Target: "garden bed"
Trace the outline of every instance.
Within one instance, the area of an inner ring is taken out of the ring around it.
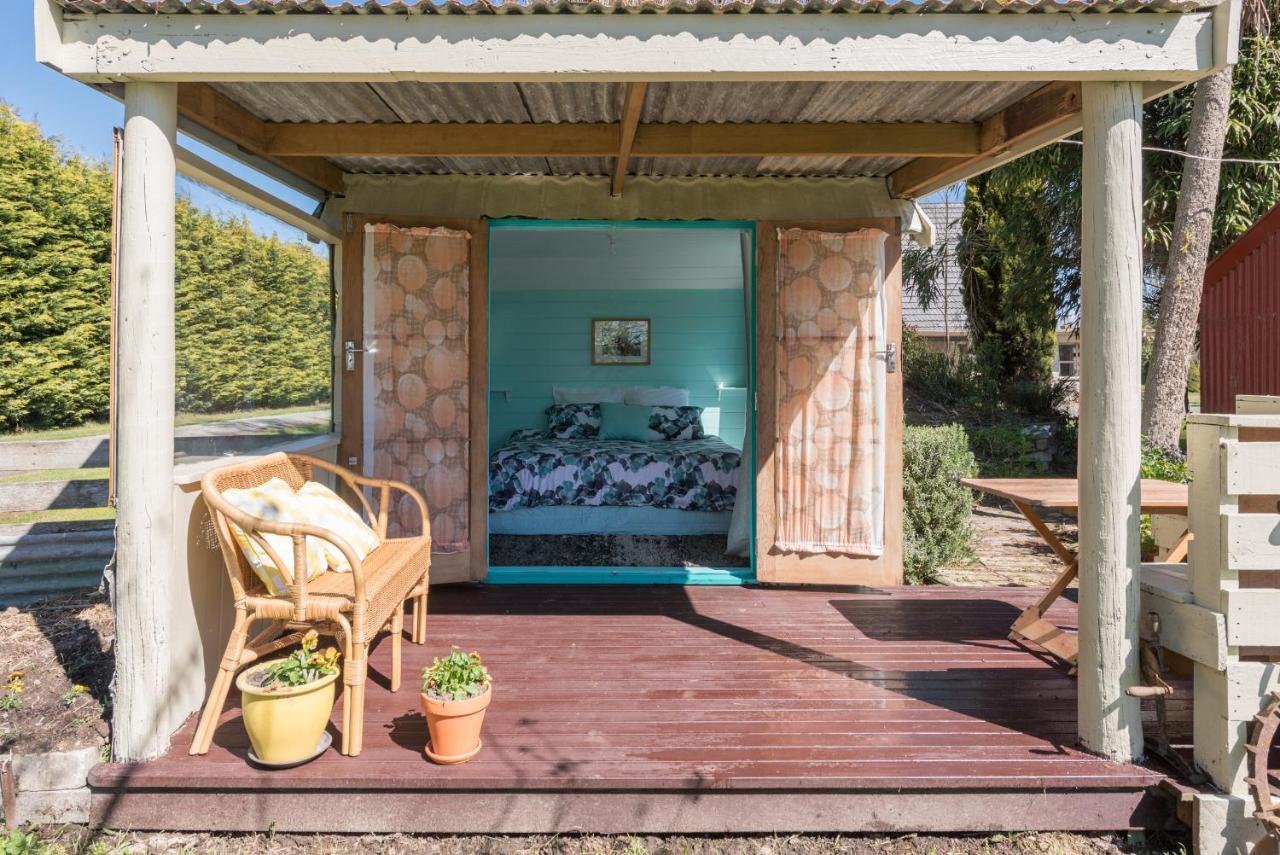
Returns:
[[[114,621],[105,597],[91,590],[81,590],[24,606],[0,610],[0,662],[4,670],[5,687],[0,687],[0,754],[23,755],[104,746],[108,737],[108,698],[113,669]]]

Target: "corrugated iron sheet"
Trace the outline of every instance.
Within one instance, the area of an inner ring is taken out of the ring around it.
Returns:
[[[1222,0],[342,0],[136,0],[59,0],[65,9],[91,13],[106,12],[256,14],[409,14],[656,13],[739,13],[772,12],[915,13],[1138,12],[1142,11],[1181,12],[1211,8]]]
[[[1200,311],[1201,410],[1208,413],[1235,413],[1235,399],[1238,394],[1280,395],[1280,222],[1280,206],[1277,206],[1218,256],[1208,268]]]

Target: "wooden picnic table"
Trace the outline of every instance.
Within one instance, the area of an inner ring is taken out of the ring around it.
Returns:
[[[1010,639],[1031,641],[1069,664],[1074,672],[1078,651],[1078,641],[1075,635],[1062,630],[1044,617],[1050,606],[1078,576],[1078,555],[1064,544],[1041,518],[1038,509],[1048,509],[1075,515],[1079,507],[1079,480],[1072,478],[1019,478],[999,479],[963,478],[962,483],[974,490],[1007,499],[1021,512],[1066,567],[1039,601],[1022,612],[1010,628]],[[1141,479],[1141,512],[1156,514],[1187,514],[1189,493],[1187,485],[1151,479]],[[1174,563],[1185,560],[1191,535],[1186,530],[1163,562]]]

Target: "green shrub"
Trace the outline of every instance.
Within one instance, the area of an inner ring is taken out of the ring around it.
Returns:
[[[1020,424],[1009,422],[1002,422],[993,425],[971,427],[968,436],[969,446],[977,462],[979,470],[984,477],[1022,477],[1040,473],[1042,469],[1028,457],[1035,449],[1034,441],[1024,433]]]
[[[939,567],[970,556],[972,494],[959,480],[976,474],[976,464],[963,427],[953,424],[939,427],[909,426],[904,430],[904,576],[910,584],[920,584],[933,581]]]

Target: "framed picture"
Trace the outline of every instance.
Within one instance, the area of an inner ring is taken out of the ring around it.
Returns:
[[[592,365],[648,365],[650,361],[650,320],[635,318],[592,319]]]

